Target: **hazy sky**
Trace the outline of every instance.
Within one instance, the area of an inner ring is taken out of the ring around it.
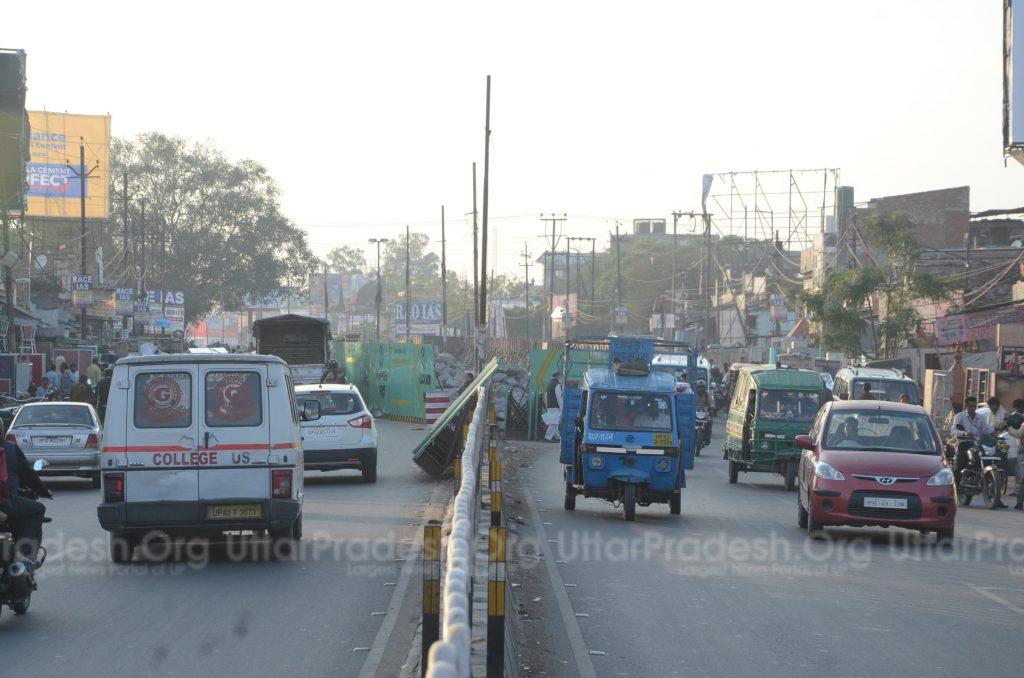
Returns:
[[[702,173],[839,167],[842,184],[855,186],[856,200],[970,184],[972,211],[1024,206],[1024,166],[1003,161],[1001,132],[1002,0],[940,0],[573,2],[257,2],[63,2],[45,3],[5,2],[0,14],[0,47],[26,49],[29,68],[28,108],[112,116],[113,134],[122,138],[153,130],[214,143],[234,159],[250,157],[266,165],[280,185],[285,213],[307,230],[318,252],[343,243],[367,247],[366,238],[399,235],[407,224],[439,241],[441,205],[447,207],[449,267],[461,274],[471,266],[472,162],[478,163],[478,187],[482,194],[486,75],[492,75],[490,212],[499,272],[519,271],[524,242],[535,259],[544,249],[539,213],[567,213],[566,234],[604,238],[619,219],[627,231],[633,218],[670,217],[672,210],[699,210]]]

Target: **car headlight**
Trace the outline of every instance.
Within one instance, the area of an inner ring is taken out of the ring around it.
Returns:
[[[819,478],[827,480],[844,480],[845,478],[843,474],[830,465],[824,462],[817,462],[815,469],[815,475]]]
[[[593,469],[599,469],[603,468],[604,464],[604,458],[600,455],[596,454],[589,457],[589,466]]]
[[[954,477],[951,469],[945,467],[941,469],[928,479],[926,485],[931,486],[949,486],[954,484]]]

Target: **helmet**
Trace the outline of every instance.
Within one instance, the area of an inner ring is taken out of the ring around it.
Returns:
[[[331,368],[337,368],[338,366],[338,361],[334,359],[332,359],[328,361],[328,367]]]

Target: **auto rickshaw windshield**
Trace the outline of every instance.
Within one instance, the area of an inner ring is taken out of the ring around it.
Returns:
[[[594,429],[624,431],[672,431],[670,403],[667,396],[655,394],[629,393],[598,393],[593,396],[590,418],[590,427]]]

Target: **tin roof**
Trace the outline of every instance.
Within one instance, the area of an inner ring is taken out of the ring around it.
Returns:
[[[820,390],[824,387],[819,373],[811,370],[784,368],[777,368],[771,365],[760,365],[752,367],[747,367],[743,369],[750,372],[756,384],[761,387],[765,387]]]

